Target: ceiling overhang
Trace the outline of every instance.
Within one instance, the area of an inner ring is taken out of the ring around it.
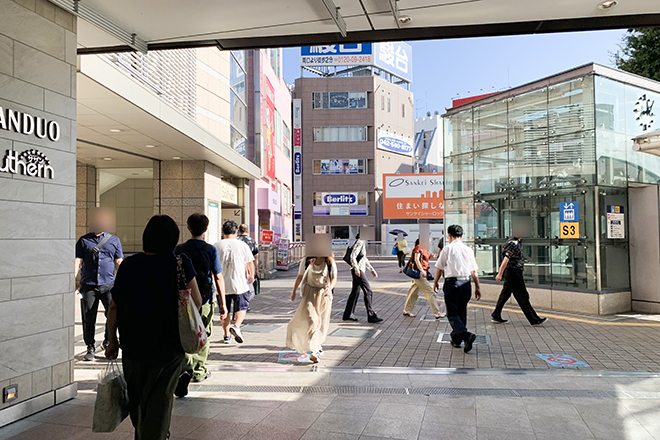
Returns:
[[[79,15],[78,42],[81,53],[128,50],[151,50],[216,45],[224,49],[245,49],[342,43],[356,43],[477,37],[660,26],[660,3],[656,0],[620,0],[610,9],[600,9],[598,0],[557,0],[551,1],[501,0],[304,0],[285,2],[266,0],[252,0],[248,2],[221,2],[210,0],[198,0],[192,3],[173,0],[146,0],[137,2],[130,0],[85,0],[85,13],[80,12],[83,3],[75,0],[49,0]]]
[[[99,167],[147,167],[150,160],[205,160],[221,168],[224,174],[234,177],[249,179],[261,179],[261,169],[182,113],[162,100],[150,90],[138,83],[101,57],[87,56],[80,59],[77,81],[77,141],[81,159],[86,163],[91,163]],[[104,163],[104,157],[111,159]]]

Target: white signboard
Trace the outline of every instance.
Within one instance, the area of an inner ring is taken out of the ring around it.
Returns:
[[[625,239],[625,231],[624,208],[623,206],[615,206],[607,205],[607,239]]]
[[[219,204],[216,202],[208,201],[208,215],[209,219],[208,236],[208,242],[213,244],[219,241],[220,219],[220,215]]]
[[[440,174],[436,175],[424,174],[416,175],[407,174],[403,175],[385,175],[386,198],[398,198],[405,199],[437,197],[440,191],[443,191],[443,175]]]
[[[294,215],[294,238],[296,242],[302,240],[302,140],[302,131],[301,127],[302,121],[302,99],[294,99],[293,102],[293,176],[293,193]]]
[[[377,147],[378,149],[408,156],[412,156],[414,151],[413,140],[408,138],[391,133],[384,130],[378,130],[377,135]]]

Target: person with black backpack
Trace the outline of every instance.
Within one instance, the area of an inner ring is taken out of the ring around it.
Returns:
[[[214,284],[217,285],[218,294],[218,304],[223,320],[227,314],[224,280],[218,250],[212,245],[203,240],[203,235],[207,231],[209,223],[208,217],[199,213],[194,213],[187,220],[187,226],[193,238],[177,246],[175,250],[176,255],[185,254],[192,261],[196,274],[196,279],[202,299],[202,306],[200,312],[202,320],[206,327],[206,331],[209,341],[212,333],[214,308]],[[206,363],[209,352],[209,342],[201,351],[195,354],[186,354],[186,364],[175,391],[176,397],[183,397],[187,395],[189,381],[200,382],[211,376],[206,367]]]

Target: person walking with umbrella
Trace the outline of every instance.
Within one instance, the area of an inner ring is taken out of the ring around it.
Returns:
[[[405,266],[405,257],[407,253],[411,250],[408,248],[408,244],[404,237],[408,235],[406,232],[400,229],[395,229],[389,233],[397,236],[394,247],[397,256],[399,268],[399,272],[400,274]]]

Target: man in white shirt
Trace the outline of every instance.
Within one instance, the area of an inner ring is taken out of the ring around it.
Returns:
[[[213,245],[217,248],[224,274],[225,294],[228,314],[222,321],[224,333],[224,342],[229,345],[232,334],[238,343],[243,343],[244,341],[240,328],[249,306],[250,298],[250,291],[249,286],[254,280],[253,263],[254,257],[248,245],[237,239],[238,226],[236,222],[229,220],[222,225],[223,239]],[[231,325],[232,315],[234,319],[234,325]]]
[[[467,306],[471,298],[472,292],[470,280],[470,275],[475,283],[475,300],[481,300],[481,294],[479,280],[477,272],[478,268],[473,250],[462,242],[463,228],[459,225],[450,225],[447,230],[449,244],[445,245],[436,263],[436,274],[434,282],[434,291],[437,293],[439,280],[444,271],[445,279],[443,289],[447,311],[447,318],[453,330],[451,334],[451,345],[457,349],[464,342],[464,352],[469,353],[477,336],[467,330]]]

